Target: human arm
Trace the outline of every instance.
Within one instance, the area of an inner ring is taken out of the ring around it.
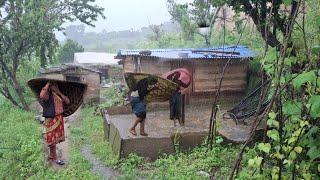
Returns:
[[[42,89],[39,96],[40,98],[41,99],[47,101],[49,98],[49,94],[50,82],[48,82]]]
[[[69,104],[70,104],[70,100],[67,96],[62,93],[61,92],[57,86],[53,86],[51,87],[52,91],[53,91],[59,96],[61,97],[64,103]]]
[[[132,90],[129,90],[126,94],[126,99],[129,101],[131,101],[131,96]]]
[[[180,76],[180,72],[178,71],[176,71],[171,74],[167,76],[167,79],[172,81],[179,78]]]
[[[190,81],[186,84],[185,84],[180,81],[180,84],[179,85],[184,88],[188,88],[191,83],[191,81]]]

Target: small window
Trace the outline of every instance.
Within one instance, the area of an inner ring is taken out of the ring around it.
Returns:
[[[65,79],[66,77],[66,81],[80,82],[81,82],[81,78],[78,76],[66,76]]]

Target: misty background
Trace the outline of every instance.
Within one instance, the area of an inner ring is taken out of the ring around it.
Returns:
[[[67,23],[64,26],[66,31],[56,33],[57,38],[62,45],[67,39],[70,39],[77,42],[84,47],[85,51],[109,52],[114,53],[119,49],[133,49],[138,47],[138,45],[147,40],[152,38],[157,31],[161,30],[161,33],[171,33],[180,31],[179,24],[171,22],[171,18],[167,8],[167,0],[96,0],[95,4],[96,4],[104,8],[104,14],[106,18],[99,17],[97,21],[93,23],[95,27],[88,26],[79,22]],[[181,2],[188,2],[188,0],[181,0]]]

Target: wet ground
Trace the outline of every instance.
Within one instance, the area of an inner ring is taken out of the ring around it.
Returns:
[[[185,126],[180,126],[178,124],[175,128],[173,121],[169,119],[169,110],[159,110],[161,111],[152,110],[147,112],[146,127],[146,132],[150,135],[147,137],[170,137],[177,132],[181,133],[192,132],[198,132],[207,131],[209,126],[209,122],[211,111],[210,106],[198,105],[200,106],[187,106],[185,112],[186,110],[185,117]],[[114,115],[110,116],[111,122],[118,128],[120,135],[123,139],[138,138],[146,138],[139,135],[139,124],[136,130],[137,130],[138,136],[131,135],[128,131],[129,128],[132,124],[135,117],[133,114],[124,114],[120,115]]]
[[[186,106],[185,113],[185,126],[179,126],[174,127],[173,121],[169,119],[169,110],[161,110],[157,111],[153,109],[147,112],[146,127],[146,131],[149,135],[148,138],[171,137],[177,133],[185,134],[192,133],[207,133],[209,129],[209,125],[211,112],[211,108],[210,104],[200,104],[196,105],[190,105]],[[223,118],[223,115],[227,110],[232,108],[233,104],[224,104],[219,107],[217,115],[217,129],[218,133],[228,140],[235,143],[240,143],[244,142],[249,135],[254,118],[253,117],[245,120],[246,124],[239,123],[237,124],[231,119]],[[139,135],[139,126],[138,124],[137,129],[138,136],[134,136],[128,132],[129,127],[131,126],[135,117],[133,114],[124,114],[120,115],[111,115],[110,117],[111,121],[118,130],[122,139],[143,138],[147,138]],[[262,125],[258,128],[263,128]]]
[[[91,147],[88,145],[84,145],[82,149],[81,148],[81,152],[86,159],[88,160],[92,167],[92,172],[93,172],[100,175],[102,178],[103,179],[108,180],[117,179],[117,178],[119,175],[119,173],[115,170],[112,168],[106,166],[92,154]]]

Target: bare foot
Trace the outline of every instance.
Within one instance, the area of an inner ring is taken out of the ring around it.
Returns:
[[[135,130],[136,129],[130,129],[132,128],[128,129],[131,134],[135,136],[137,135],[137,134]]]
[[[148,136],[148,134],[144,132],[140,132],[140,135],[143,136]]]

